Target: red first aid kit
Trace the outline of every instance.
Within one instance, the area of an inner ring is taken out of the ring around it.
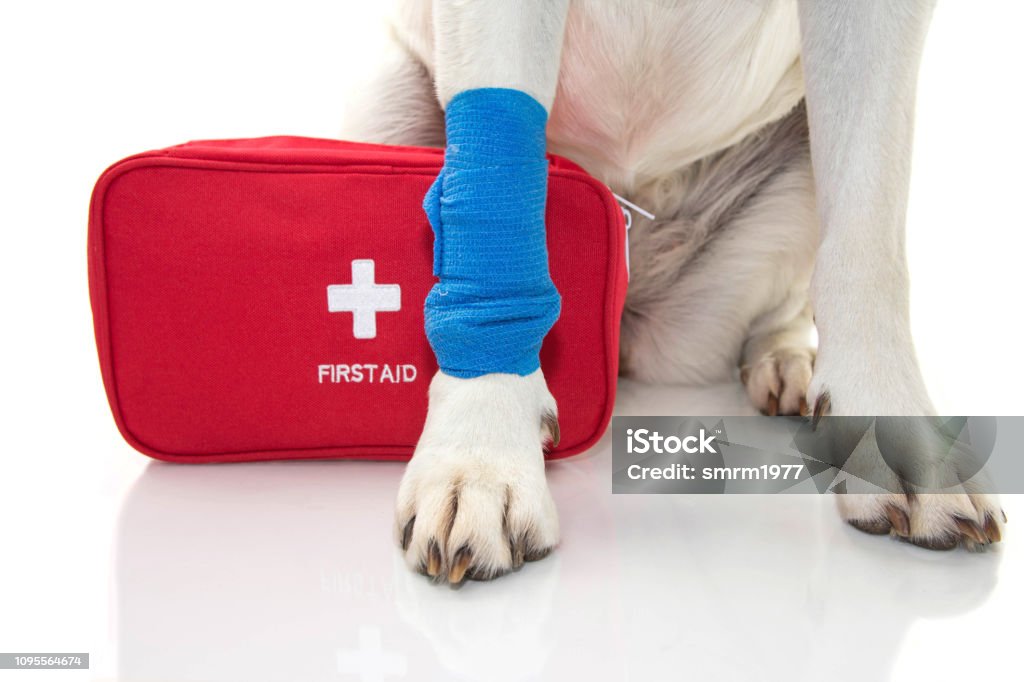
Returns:
[[[423,302],[432,285],[432,231],[420,204],[442,165],[443,150],[363,144],[295,137],[200,141],[132,156],[113,165],[98,180],[91,200],[88,247],[90,288],[96,340],[107,397],[120,432],[134,448],[156,458],[180,462],[321,458],[408,459],[426,418],[428,385],[437,368],[424,332]],[[588,448],[605,432],[612,411],[618,364],[618,327],[627,283],[624,216],[611,191],[568,160],[551,156],[546,221],[551,275],[562,297],[562,315],[544,341],[541,364],[559,408],[561,443],[548,457],[568,456]]]

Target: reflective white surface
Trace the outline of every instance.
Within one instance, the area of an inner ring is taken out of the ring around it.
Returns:
[[[1013,618],[1020,608],[1019,555],[1015,548],[985,555],[930,552],[841,526],[829,500],[813,495],[728,497],[611,496],[609,438],[588,455],[549,466],[551,483],[562,516],[564,543],[552,556],[496,581],[448,588],[407,571],[391,541],[392,501],[402,466],[376,463],[297,463],[191,467],[149,463],[124,498],[118,523],[113,580],[118,674],[124,679],[226,680],[451,679],[657,679],[671,673],[699,679],[879,680],[891,677],[913,641],[925,656],[944,660],[940,672],[1004,670],[1015,649]],[[737,387],[655,389],[624,382],[619,414],[685,413],[693,403],[731,413],[748,411]],[[918,623],[938,624],[961,635],[919,642]],[[1003,621],[999,628],[978,627],[988,617]],[[963,656],[949,656],[951,638]],[[1018,499],[1008,500],[1011,518]]]

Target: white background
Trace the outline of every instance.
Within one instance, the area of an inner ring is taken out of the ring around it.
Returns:
[[[90,651],[91,672],[32,672],[31,679],[259,680],[501,678],[692,676],[696,679],[948,679],[1020,676],[1018,620],[1024,600],[1021,499],[1004,498],[1011,521],[1002,551],[984,556],[929,553],[841,527],[828,500],[800,496],[738,499],[611,498],[607,439],[589,455],[550,468],[566,541],[553,557],[498,582],[449,590],[405,573],[390,542],[391,501],[401,471],[398,465],[325,463],[191,468],[151,464],[121,441],[108,412],[95,360],[86,279],[86,213],[91,186],[105,166],[131,153],[198,138],[290,134],[336,137],[349,91],[375,62],[383,31],[377,2],[222,3],[181,0],[174,2],[5,3],[0,13],[0,216],[0,351],[0,651]],[[919,354],[936,405],[945,413],[1022,414],[1020,293],[1024,287],[1021,161],[1020,33],[1024,4],[946,0],[936,12],[922,73],[909,231],[914,328]],[[747,410],[737,386],[656,390],[626,383],[620,392],[619,413],[725,413]]]

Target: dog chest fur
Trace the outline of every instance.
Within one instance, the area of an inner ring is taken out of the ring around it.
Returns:
[[[621,193],[728,147],[792,110],[804,93],[799,60],[799,30],[794,0],[721,0],[659,1],[571,0],[567,19],[557,89],[548,129],[550,151],[570,157]],[[394,30],[400,41],[432,72],[434,63],[430,0],[401,0],[394,19]]]

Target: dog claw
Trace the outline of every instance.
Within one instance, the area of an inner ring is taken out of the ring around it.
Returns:
[[[988,541],[993,543],[1001,541],[1001,532],[997,523],[991,514],[986,514],[984,527],[984,531]],[[1005,512],[1004,514],[1004,523],[1005,521]]]
[[[431,540],[428,547],[428,551],[427,574],[432,577],[437,577],[441,571],[441,559],[440,550],[437,544],[434,540]]]
[[[411,541],[415,519],[415,515],[406,523],[401,536],[401,542],[400,546],[403,551],[407,550]]]
[[[829,413],[831,408],[831,401],[829,392],[824,390],[817,398],[812,413],[812,429],[816,429],[821,418]]]
[[[472,550],[467,546],[462,546],[456,553],[453,559],[451,567],[448,574],[448,579],[450,583],[455,584],[460,583],[463,579],[472,561]]]
[[[886,514],[891,525],[891,531],[903,538],[909,537],[910,533],[910,524],[908,516],[904,511],[893,505],[887,505],[885,509]]]
[[[550,448],[558,447],[560,440],[560,429],[557,415],[551,412],[545,412],[542,416],[541,421],[542,431],[546,431],[550,439]]]
[[[799,406],[798,408],[800,416],[806,417],[810,415],[810,410],[806,398],[801,397],[799,402]]]
[[[872,520],[850,519],[847,522],[853,527],[862,532],[872,535],[882,535],[890,533],[892,529],[892,523],[886,519],[880,518]]]
[[[954,522],[961,534],[966,538],[983,545],[989,543],[989,539],[986,534],[978,524],[972,520],[958,516],[954,516]]]
[[[525,560],[525,540],[521,535],[520,537],[510,539],[510,546],[512,561],[512,567],[515,569],[521,567]]]
[[[778,414],[779,404],[779,398],[775,393],[770,393],[768,398],[767,405],[765,412],[768,416],[775,416]]]

